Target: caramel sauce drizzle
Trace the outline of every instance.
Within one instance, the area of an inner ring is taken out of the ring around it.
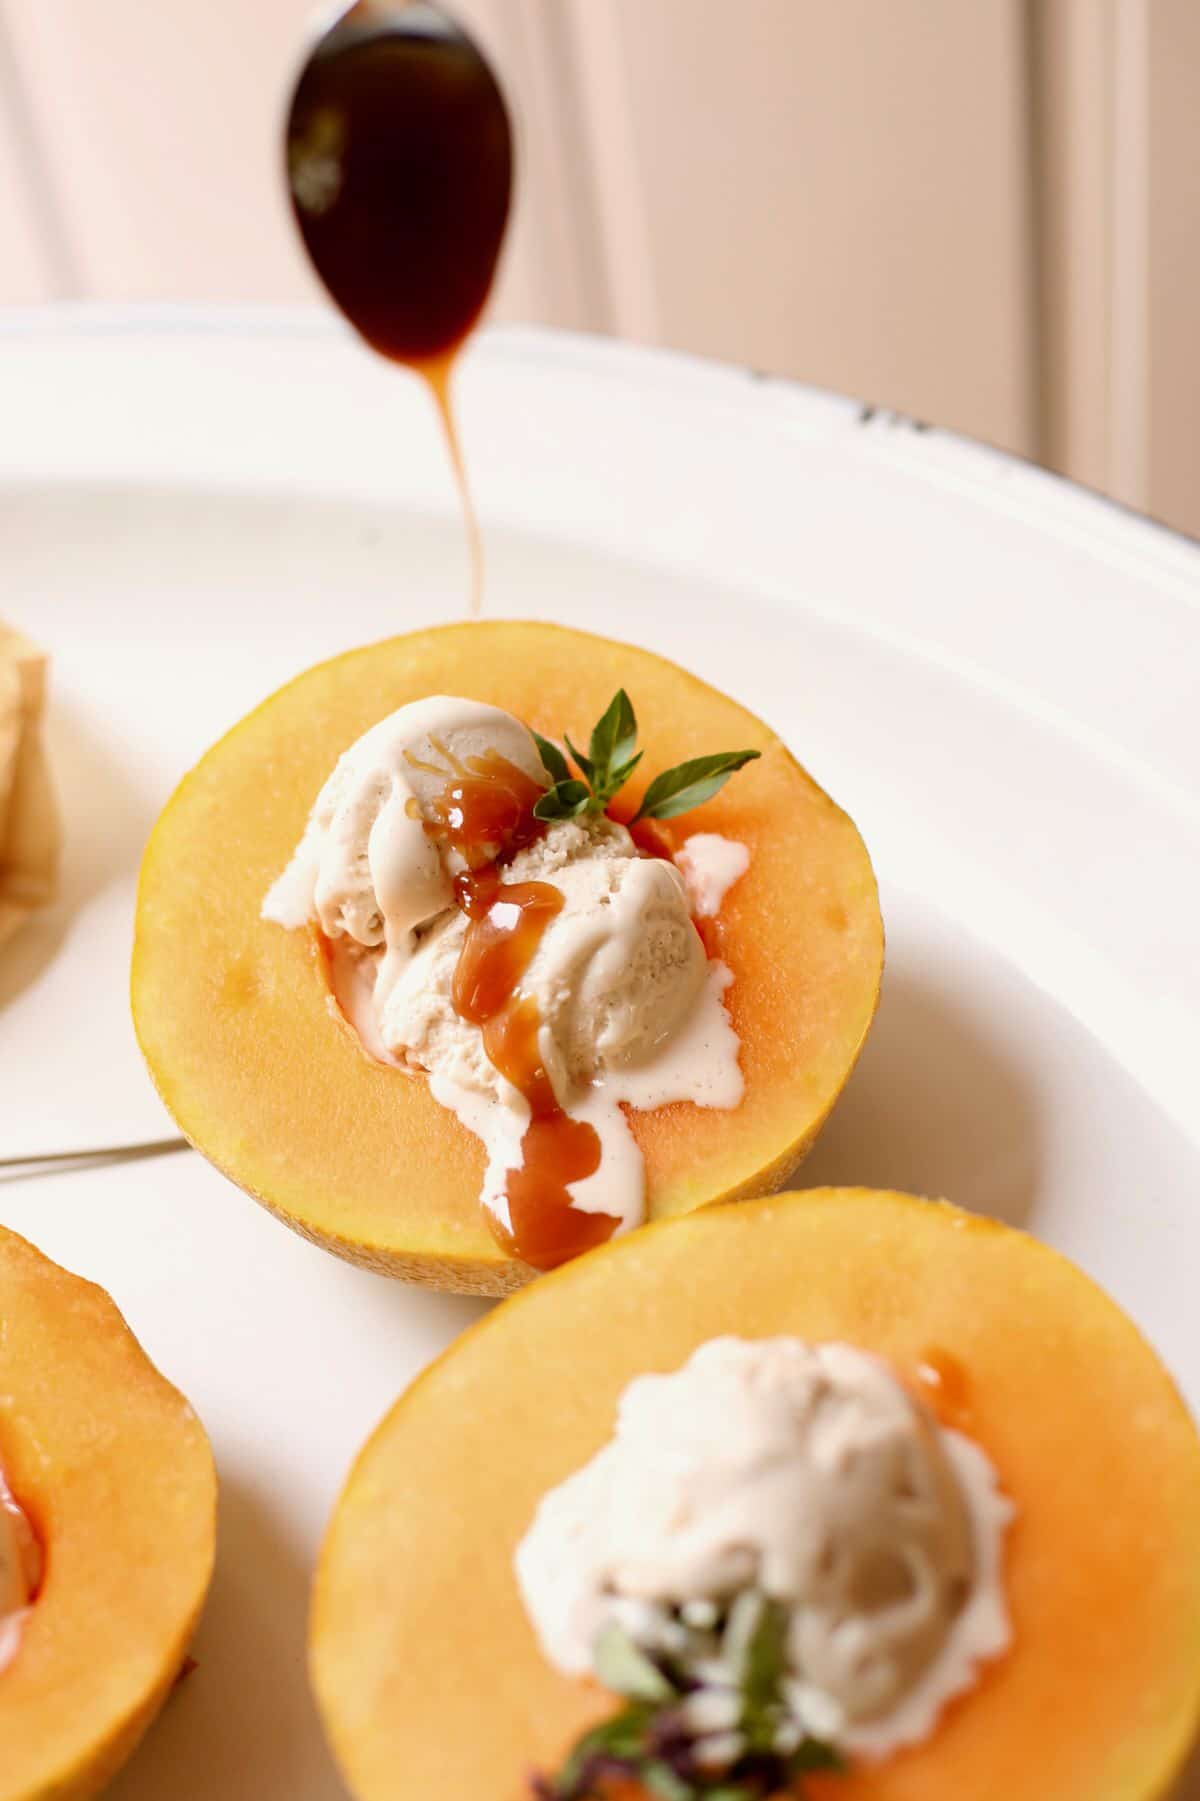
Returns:
[[[467,541],[470,569],[470,617],[481,617],[484,580],[484,552],[481,528],[468,475],[453,403],[451,384],[457,352],[411,364],[412,368],[424,382],[432,400],[443,435],[460,501]]]
[[[535,1000],[520,987],[545,931],[564,905],[561,891],[549,882],[503,882],[502,866],[518,849],[540,837],[545,828],[532,814],[542,787],[504,758],[491,751],[463,765],[446,756],[451,772],[444,789],[431,805],[426,829],[440,842],[459,853],[468,867],[455,880],[456,902],[469,920],[453,981],[452,998],[457,1015],[480,1028],[488,1059],[525,1099],[532,1115],[521,1142],[522,1161],[505,1179],[511,1227],[490,1219],[496,1237],[507,1252],[541,1270],[551,1268],[610,1238],[619,1221],[611,1215],[584,1212],[572,1206],[569,1185],[595,1173],[601,1163],[600,1139],[591,1124],[570,1119],[558,1102],[539,1047],[540,1018]]]
[[[533,816],[533,808],[543,791],[542,786],[494,750],[469,759],[465,765],[432,739],[436,752],[445,759],[441,766],[421,763],[409,757],[410,765],[446,778],[444,787],[429,805],[426,831],[442,846],[459,854],[472,874],[507,858],[542,835],[545,826]]]

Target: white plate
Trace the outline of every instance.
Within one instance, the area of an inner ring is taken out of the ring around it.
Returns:
[[[1138,1318],[1200,1408],[1200,1339],[1194,1318],[1200,1218],[1194,1046],[1200,1006],[1200,549],[980,447],[809,390],[683,359],[543,333],[498,333],[472,351],[460,377],[463,429],[488,543],[488,613],[556,618],[667,652],[768,718],[861,825],[881,878],[890,948],[874,1036],[804,1178],[912,1186],[1023,1223],[1076,1258]],[[132,1044],[125,998],[132,893],[140,843],[174,781],[215,736],[273,686],[324,654],[461,613],[467,565],[446,462],[424,394],[317,319],[300,316],[73,314],[16,317],[0,330],[0,610],[55,653],[52,747],[69,827],[65,902],[6,951],[0,966],[0,1154],[154,1138],[169,1129]],[[324,1519],[354,1450],[407,1378],[478,1310],[474,1303],[419,1294],[339,1264],[284,1231],[190,1153],[116,1169],[4,1183],[0,1218],[114,1293],[155,1360],[190,1394],[211,1431],[224,1483],[222,1555],[193,1675],[113,1793],[123,1801],[331,1801],[340,1794],[305,1690],[302,1643],[308,1573]]]

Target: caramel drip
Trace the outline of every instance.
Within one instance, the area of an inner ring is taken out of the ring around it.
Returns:
[[[453,1001],[458,1014],[481,1028],[485,1050],[491,1063],[520,1092],[530,1107],[531,1118],[521,1141],[521,1166],[509,1171],[506,1182],[511,1227],[493,1226],[500,1243],[513,1255],[539,1269],[549,1269],[610,1237],[618,1222],[610,1215],[585,1213],[573,1207],[568,1186],[595,1173],[602,1157],[599,1138],[591,1124],[571,1119],[561,1107],[544,1064],[540,1043],[541,1021],[535,1000],[519,986],[547,927],[563,906],[562,892],[548,882],[503,883],[494,864],[478,874],[458,879],[459,902],[470,920],[454,978]]]
[[[403,756],[405,763],[411,768],[423,773],[444,776],[448,773],[448,765],[432,763],[419,758],[410,749],[404,749]]]
[[[532,812],[542,788],[500,755],[471,758],[467,771],[450,779],[431,807],[427,830],[458,852],[468,867],[455,880],[456,901],[469,920],[453,981],[452,998],[457,1015],[480,1029],[489,1061],[529,1104],[531,1118],[521,1141],[522,1164],[507,1174],[510,1228],[492,1222],[498,1239],[510,1254],[540,1269],[549,1269],[610,1237],[618,1222],[613,1216],[583,1212],[573,1206],[568,1187],[599,1169],[601,1143],[592,1125],[571,1119],[559,1104],[541,1054],[539,1009],[520,986],[549,924],[563,908],[563,893],[551,883],[502,881],[503,862],[545,830]]]
[[[447,780],[441,793],[430,804],[426,830],[439,842],[460,855],[470,871],[478,871],[515,852],[541,835],[545,828],[532,812],[543,786],[494,751],[471,759]]]
[[[463,779],[471,773],[469,766],[461,761],[443,740],[431,734],[430,741],[436,753],[443,759],[443,764]]]
[[[469,922],[454,977],[452,1001],[459,1016],[484,1030],[489,1059],[534,1105],[533,1095],[525,1090],[537,1077],[521,1054],[509,1069],[503,1054],[504,1037],[492,1031],[506,1012],[551,920],[562,910],[563,897],[559,888],[544,882],[502,883],[494,864],[473,878],[460,878],[455,891]]]
[[[460,500],[467,539],[470,565],[470,617],[479,618],[481,614],[484,577],[484,550],[478,515],[468,477],[452,397],[451,378],[458,353],[454,352],[413,365],[415,372],[423,379],[430,394],[440,422]]]

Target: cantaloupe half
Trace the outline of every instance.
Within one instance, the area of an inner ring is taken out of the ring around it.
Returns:
[[[1006,1579],[1015,1643],[945,1715],[924,1744],[843,1776],[807,1780],[814,1801],[1148,1801],[1165,1793],[1200,1716],[1200,1439],[1158,1358],[1114,1303],[1064,1258],[1027,1236],[944,1205],[881,1192],[823,1189],[713,1209],[624,1238],[555,1272],[474,1325],[401,1398],[360,1455],[337,1506],[320,1557],[311,1620],[311,1672],[330,1742],[358,1801],[528,1801],[526,1771],[557,1767],[575,1734],[616,1707],[611,1697],[558,1675],[541,1657],[515,1585],[511,1558],[542,1494],[588,1460],[611,1434],[619,1393],[638,1372],[675,1370],[701,1342],[722,1334],[849,1342],[887,1357],[905,1380],[918,1381],[924,1365],[940,1372],[946,1419],[984,1447],[1018,1513],[1006,1537]]]
[[[745,841],[753,860],[723,906],[717,947],[735,974],[727,999],[741,1040],[746,1099],[733,1114],[680,1105],[630,1117],[646,1160],[648,1211],[657,1218],[777,1187],[796,1165],[841,1091],[874,1014],[881,972],[882,934],[875,880],[859,833],[768,729],[743,708],[660,657],[573,631],[535,623],[481,623],[431,629],[353,652],[306,672],[233,729],[183,781],[156,826],[144,857],[138,901],[131,995],[138,1037],[161,1094],[185,1133],[218,1167],[298,1230],[337,1253],[395,1275],[460,1290],[503,1294],[533,1273],[504,1254],[486,1227],[478,1201],[484,1161],[481,1144],[432,1098],[426,1082],[372,1062],[332,1004],[313,940],[260,920],[263,895],[290,858],[319,789],[342,751],[393,708],[433,693],[457,694],[505,707],[550,738],[580,741],[621,684],[636,707],[645,753],[640,778],[705,751],[751,747],[763,752],[706,805],[669,826],[677,840],[703,830]]]
[[[179,1676],[210,1580],[215,1548],[216,1473],[203,1429],[188,1403],[152,1366],[107,1293],[53,1264],[19,1236],[0,1228],[0,1468],[39,1538],[46,1568],[13,1661],[0,1674],[0,1801],[78,1801],[99,1792],[134,1749]]]

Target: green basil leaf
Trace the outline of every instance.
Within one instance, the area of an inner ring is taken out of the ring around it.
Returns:
[[[564,734],[564,740],[572,757],[588,782],[594,785],[595,781],[595,768],[590,759],[582,754],[571,741],[568,735]]]
[[[767,1598],[760,1589],[748,1588],[736,1594],[729,1608],[721,1640],[721,1659],[740,1689],[744,1690],[747,1685],[752,1649],[761,1632],[769,1611]]]
[[[586,1732],[576,1743],[554,1784],[554,1793],[568,1801],[586,1801],[592,1790],[581,1786],[588,1764],[598,1756],[625,1763],[633,1773],[638,1770],[647,1754],[649,1729],[657,1710],[653,1705],[635,1701],[630,1703],[616,1715]]]
[[[593,1648],[593,1661],[595,1672],[604,1686],[616,1693],[635,1700],[662,1702],[675,1698],[676,1690],[668,1679],[615,1620],[610,1620],[599,1633]]]
[[[547,821],[576,818],[589,809],[593,802],[592,792],[583,781],[568,779],[557,783],[537,800],[533,810],[535,818]]]
[[[639,751],[622,764],[611,770],[606,781],[597,791],[601,799],[605,804],[613,798],[625,784],[641,760],[644,753]]]
[[[596,1801],[607,1777],[627,1775],[657,1801],[757,1801],[768,1791],[773,1795],[785,1788],[800,1801],[804,1789],[793,1786],[809,1772],[842,1770],[844,1763],[834,1747],[813,1737],[802,1737],[791,1752],[777,1749],[781,1725],[795,1730],[786,1699],[786,1610],[759,1589],[739,1592],[727,1608],[720,1632],[720,1688],[733,1681],[740,1701],[739,1747],[726,1765],[706,1766],[696,1757],[707,1735],[690,1727],[680,1699],[696,1685],[698,1675],[663,1670],[616,1621],[607,1624],[593,1646],[593,1667],[604,1686],[627,1698],[618,1714],[587,1731],[570,1753],[556,1781],[534,1780],[535,1791],[559,1801]]]
[[[569,766],[563,753],[558,746],[531,729],[531,733],[544,766],[552,784],[558,784],[571,779]]]
[[[660,773],[650,784],[635,818],[671,818],[702,804],[720,790],[731,775],[762,753],[756,750],[744,750],[695,758]]]
[[[643,1763],[639,1775],[642,1783],[652,1794],[662,1797],[664,1801],[697,1801],[703,1791],[696,1789],[691,1783],[680,1777],[665,1763],[658,1760],[650,1760]]]
[[[608,785],[610,770],[631,758],[636,745],[637,727],[634,709],[623,687],[616,694],[592,731],[589,746],[589,756],[599,778],[598,786]]]
[[[788,1760],[789,1773],[800,1774],[817,1771],[840,1771],[845,1767],[844,1760],[834,1747],[818,1739],[809,1737],[805,1739]]]
[[[738,1670],[745,1710],[752,1720],[778,1701],[786,1668],[785,1619],[781,1608],[759,1592],[748,1591],[738,1597],[731,1612],[722,1650],[732,1666]],[[748,1604],[743,1613],[738,1615],[744,1603]]]

